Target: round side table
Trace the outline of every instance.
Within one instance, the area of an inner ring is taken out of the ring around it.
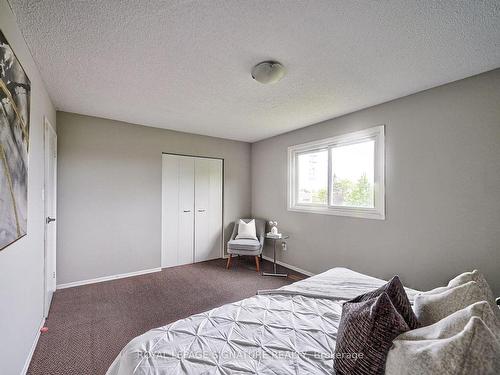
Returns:
[[[282,236],[281,237],[271,236],[267,234],[265,236],[266,239],[269,239],[273,241],[273,273],[262,272],[263,277],[264,276],[287,277],[289,275],[282,273],[277,273],[276,254],[276,242],[282,240],[288,239],[289,237],[288,235],[282,234]]]

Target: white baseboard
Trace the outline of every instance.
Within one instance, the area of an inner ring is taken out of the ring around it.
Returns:
[[[314,276],[314,273],[310,272],[300,268],[286,263],[278,260],[276,262],[277,264],[290,269],[308,276]],[[263,259],[273,262],[273,258],[268,256],[263,255]]]
[[[21,375],[25,375],[27,373],[30,363],[38,342],[41,332],[41,328],[44,326],[45,322],[45,318],[42,318],[40,325],[36,333],[35,338],[29,353],[26,359],[25,363],[21,372]]]
[[[153,273],[161,271],[160,267],[156,268],[120,274],[90,279],[78,281],[62,284],[57,285],[57,290],[61,289],[90,284],[124,278],[146,274]]]

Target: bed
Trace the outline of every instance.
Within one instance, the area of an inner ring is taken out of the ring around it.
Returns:
[[[107,375],[145,374],[332,374],[336,335],[341,315],[342,302],[384,285],[385,281],[344,268],[334,268],[326,272],[278,289],[259,291],[258,295],[180,320],[138,336],[126,345],[109,368]],[[411,302],[418,291],[406,288],[408,296]]]

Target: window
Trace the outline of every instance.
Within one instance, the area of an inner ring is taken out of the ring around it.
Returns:
[[[346,216],[379,219],[385,219],[384,166],[384,126],[377,126],[372,128],[331,138],[289,147],[288,151],[289,183],[289,192],[288,206],[289,210]]]
[[[298,203],[303,204],[318,204],[322,205],[327,204],[328,174],[328,149],[302,153],[297,156],[298,166]]]

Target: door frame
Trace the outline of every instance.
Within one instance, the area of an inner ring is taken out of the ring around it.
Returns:
[[[198,158],[222,160],[222,208],[222,216],[221,221],[222,225],[221,232],[221,242],[220,257],[224,259],[224,245],[225,241],[224,236],[225,231],[224,228],[224,222],[225,200],[224,198],[225,194],[225,159],[218,157],[202,156],[190,154],[185,154],[169,152],[162,152],[162,161],[163,159],[163,155],[169,155],[189,157]],[[163,226],[165,221],[164,202],[163,175],[163,160],[161,163],[161,172],[162,177],[161,192],[162,201],[161,208],[161,239],[160,256],[161,262],[160,267],[163,268],[164,261],[163,250],[165,241],[164,234],[164,230]],[[194,259],[194,253],[193,255],[193,261]]]
[[[49,297],[48,287],[50,275],[48,275],[49,269],[48,261],[49,257],[49,250],[47,244],[47,238],[48,224],[46,220],[47,216],[48,216],[47,197],[49,193],[49,181],[47,181],[47,167],[49,155],[48,152],[48,143],[47,134],[49,131],[55,139],[55,152],[56,154],[54,166],[53,190],[54,194],[53,209],[57,214],[57,133],[48,118],[44,117],[43,137],[44,139],[44,180],[43,184],[44,226],[44,303],[43,307],[44,313],[44,317],[48,316],[52,299],[53,292],[55,292],[56,280],[57,275],[56,271],[57,237],[57,220],[50,224],[54,226],[55,236],[53,248],[52,250],[53,276],[54,289]]]

